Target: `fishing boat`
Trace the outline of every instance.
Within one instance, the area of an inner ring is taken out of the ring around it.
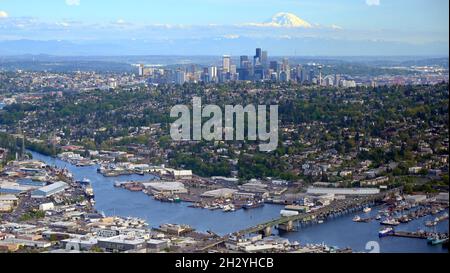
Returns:
[[[353,218],[353,222],[360,222],[361,221],[361,217],[360,216],[356,216]]]

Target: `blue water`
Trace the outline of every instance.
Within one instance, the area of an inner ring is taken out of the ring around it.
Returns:
[[[357,215],[365,218],[370,216],[375,218],[379,208],[374,209],[370,214],[359,213],[351,214],[330,220],[328,220],[323,224],[305,227],[298,232],[283,234],[283,237],[290,239],[292,241],[297,240],[303,244],[308,243],[324,243],[331,246],[337,246],[341,248],[349,247],[356,251],[365,251],[367,243],[373,241],[378,243],[380,247],[380,251],[384,253],[435,253],[448,252],[440,246],[432,246],[427,244],[426,240],[406,238],[392,237],[378,238],[378,232],[382,227],[378,221],[373,221],[369,223],[357,223],[353,222],[353,218]],[[402,231],[416,231],[420,230],[431,231],[430,228],[425,227],[425,221],[436,219],[436,216],[429,216],[412,221],[407,224],[402,224],[395,228]],[[439,223],[435,230],[439,232],[448,232],[449,228],[448,220]]]
[[[143,193],[132,192],[114,187],[114,181],[147,181],[155,178],[150,175],[144,176],[134,175],[111,178],[104,177],[97,172],[97,167],[77,167],[63,161],[32,152],[34,158],[45,162],[50,165],[55,165],[61,168],[65,167],[71,171],[76,179],[80,180],[86,177],[90,179],[96,195],[96,209],[109,216],[138,217],[145,219],[151,226],[156,227],[164,223],[188,224],[200,231],[204,232],[209,230],[221,235],[230,233],[274,219],[279,217],[280,210],[284,208],[276,205],[267,205],[261,208],[247,211],[243,210],[231,213],[190,208],[188,203],[175,204],[159,202]],[[384,253],[432,253],[449,252],[441,246],[429,246],[425,240],[389,237],[378,239],[378,231],[382,228],[377,220],[370,223],[355,223],[351,220],[356,215],[368,217],[362,212],[344,216],[327,221],[323,224],[306,227],[301,229],[297,232],[281,234],[285,238],[305,244],[310,243],[321,243],[342,248],[349,247],[356,251],[366,251],[366,243],[373,241],[378,242],[380,246],[380,251]],[[423,223],[437,216],[429,216],[398,226],[398,230],[407,231],[428,230]],[[435,229],[440,232],[448,232],[449,226],[449,220],[440,223]],[[369,215],[373,216],[377,214],[378,209],[374,209]]]
[[[127,190],[114,187],[114,182],[119,181],[147,181],[155,178],[151,175],[143,176],[135,175],[116,177],[105,177],[97,172],[97,167],[77,167],[66,162],[60,160],[34,153],[32,153],[34,159],[40,160],[46,162],[47,164],[69,169],[73,174],[75,179],[80,180],[86,177],[90,179],[95,193],[96,208],[99,212],[103,212],[109,216],[138,217],[147,220],[150,225],[156,227],[164,223],[185,224],[190,225],[201,231],[205,232],[209,230],[222,235],[234,232],[278,217],[282,207],[278,206],[268,205],[262,208],[248,211],[242,210],[232,213],[225,213],[219,210],[213,211],[193,208],[189,208],[190,203],[173,204],[156,201],[151,197],[141,192],[132,192]]]

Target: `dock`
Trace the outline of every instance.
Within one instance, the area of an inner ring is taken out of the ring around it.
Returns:
[[[427,239],[431,237],[437,237],[448,238],[448,234],[439,233],[427,232],[418,232],[400,231],[395,231],[394,233],[389,236],[406,238],[419,239]]]
[[[407,238],[420,239],[427,239],[428,237],[427,233],[414,232],[400,231],[396,231],[390,236],[397,237]]]

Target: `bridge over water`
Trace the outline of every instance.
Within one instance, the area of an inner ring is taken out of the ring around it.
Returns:
[[[294,223],[306,223],[332,217],[337,217],[356,210],[362,209],[367,206],[372,206],[379,202],[383,201],[388,196],[402,191],[402,188],[399,188],[372,195],[342,200],[337,200],[328,206],[306,213],[302,213],[298,215],[289,217],[282,217],[241,230],[231,235],[240,236],[248,234],[261,233],[267,236],[271,236],[273,227],[283,227],[282,229],[286,231],[290,231],[294,230]],[[201,247],[197,247],[195,250],[203,252],[215,247],[227,241],[230,235],[227,235],[212,241]]]
[[[237,232],[233,235],[242,235],[261,232],[268,236],[270,235],[273,227],[283,226],[285,231],[292,231],[295,222],[308,222],[319,219],[326,219],[330,217],[338,216],[355,210],[356,209],[361,209],[367,206],[372,206],[386,198],[388,196],[400,192],[400,188],[387,191],[378,194],[343,200],[334,201],[330,205],[310,212],[288,217],[281,217]]]

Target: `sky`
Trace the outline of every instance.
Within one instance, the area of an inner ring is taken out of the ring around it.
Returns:
[[[66,41],[155,39],[178,40],[190,38],[202,39],[235,38],[261,39],[266,38],[312,38],[325,40],[356,41],[377,41],[410,44],[417,46],[434,45],[438,43],[449,44],[449,0],[443,0],[0,0],[0,42],[23,39],[38,40],[62,40]],[[273,15],[281,12],[292,13],[312,25],[311,29],[280,27],[275,28],[261,24],[270,21]]]

